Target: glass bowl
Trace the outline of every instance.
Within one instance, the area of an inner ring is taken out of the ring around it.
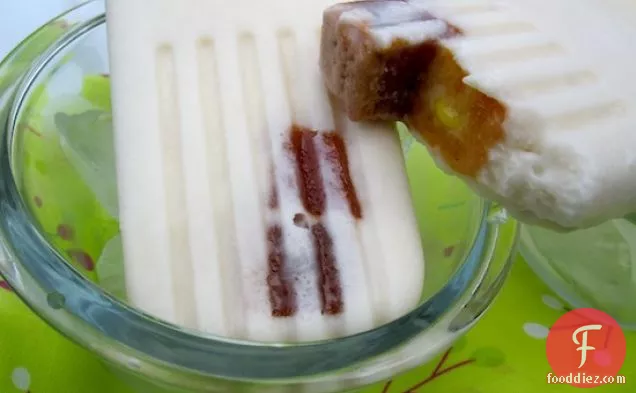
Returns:
[[[533,271],[556,293],[574,308],[595,308],[603,311],[612,316],[625,329],[636,329],[636,287],[636,227],[633,214],[621,219],[611,220],[594,227],[567,233],[560,233],[539,227],[525,226],[521,229],[520,251]]]
[[[323,393],[354,390],[420,365],[450,345],[480,318],[497,295],[510,267],[517,239],[517,225],[504,210],[476,196],[462,182],[439,171],[423,146],[413,143],[401,127],[409,177],[428,269],[420,304],[408,314],[388,324],[351,336],[324,341],[294,344],[245,342],[190,331],[149,316],[126,303],[117,217],[116,181],[111,128],[107,44],[103,3],[91,1],[51,21],[25,40],[0,65],[0,120],[2,135],[0,150],[0,232],[7,257],[0,262],[0,273],[35,313],[60,332],[100,356],[111,367],[140,389],[192,392],[308,392]]]

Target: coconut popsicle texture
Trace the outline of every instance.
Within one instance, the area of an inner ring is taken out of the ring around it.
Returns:
[[[404,120],[415,137],[427,145],[443,169],[462,178],[483,196],[499,202],[518,218],[526,222],[566,230],[591,226],[636,210],[636,81],[633,77],[636,58],[627,48],[636,36],[636,27],[616,14],[636,7],[623,0],[497,1],[493,0],[369,0],[335,5],[325,10],[321,51],[321,67],[327,88],[338,98],[352,120]]]
[[[109,0],[107,10],[121,230],[129,301],[145,312],[181,326],[228,337],[260,341],[300,341],[325,339],[362,332],[400,317],[419,303],[424,279],[424,259],[398,137],[389,125],[354,123],[331,103],[318,68],[322,9],[334,3],[327,0],[134,0]]]

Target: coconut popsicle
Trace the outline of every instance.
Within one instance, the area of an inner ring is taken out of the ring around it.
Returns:
[[[330,100],[319,70],[321,11],[334,1],[260,0],[109,0],[107,10],[121,231],[128,301],[145,312],[181,326],[228,337],[262,341],[299,341],[324,339],[361,332],[399,317],[419,303],[424,277],[424,259],[398,138],[388,124],[353,123]]]
[[[408,123],[415,137],[427,145],[443,169],[462,178],[483,196],[500,202],[516,217],[526,222],[561,229],[573,229],[591,226],[636,210],[636,183],[633,176],[636,165],[636,84],[632,76],[636,58],[627,49],[630,39],[636,38],[636,29],[618,17],[616,10],[627,10],[629,2],[622,0],[544,1],[448,0],[372,1],[337,4],[325,10],[321,64],[327,86],[354,120],[402,120]]]

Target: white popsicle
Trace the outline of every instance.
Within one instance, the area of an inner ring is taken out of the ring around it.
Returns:
[[[109,0],[107,8],[120,215],[129,302],[152,315],[183,326],[228,337],[264,341],[288,341],[324,339],[361,332],[399,317],[419,303],[424,277],[424,261],[399,142],[389,126],[353,123],[331,106],[318,66],[322,11],[332,0]]]
[[[483,196],[501,203],[515,216],[527,222],[563,229],[575,229],[589,226],[636,211],[636,182],[633,174],[636,169],[636,99],[636,56],[628,49],[636,35],[636,3],[625,0],[405,0],[401,1],[367,1],[335,6],[326,11],[326,35],[334,44],[323,48],[323,69],[331,91],[341,99],[351,117],[359,120],[380,119],[406,119],[419,138],[430,147],[442,168],[461,177]],[[405,77],[409,72],[414,75],[412,84],[394,77]],[[376,84],[385,87],[396,78],[398,82],[385,89],[367,88]],[[406,103],[392,97],[407,97]],[[388,57],[393,63],[378,61]],[[414,60],[403,60],[410,53]],[[412,54],[418,50],[428,55]]]

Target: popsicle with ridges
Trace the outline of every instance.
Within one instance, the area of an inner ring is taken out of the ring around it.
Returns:
[[[325,88],[319,67],[321,12],[334,1],[307,1],[278,0],[265,3],[255,0],[168,0],[127,2],[112,0],[107,3],[116,152],[127,287],[131,303],[154,316],[193,329],[234,338],[277,342],[317,340],[357,333],[398,318],[418,303],[423,286],[424,261],[398,137],[389,124],[355,124],[346,119]]]

